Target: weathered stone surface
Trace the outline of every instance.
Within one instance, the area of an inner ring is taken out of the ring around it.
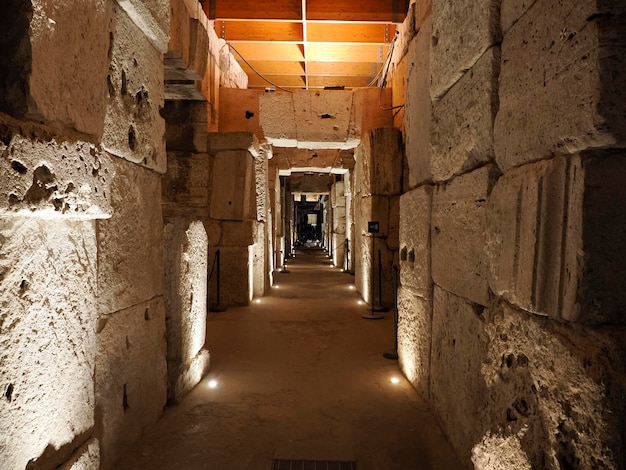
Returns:
[[[219,76],[219,86],[221,92],[221,88],[235,88],[244,90],[248,88],[249,77],[243,69],[236,58],[231,52],[229,47],[225,47],[226,43],[224,39],[218,38],[213,26],[210,30],[211,41],[219,44],[219,55],[218,59],[220,75]],[[216,41],[212,38],[215,36]]]
[[[432,276],[435,283],[455,294],[482,305],[489,305],[488,286],[488,263],[485,237],[487,200],[498,175],[495,165],[489,165],[456,178],[444,186],[437,187],[433,195],[431,236],[432,250]]]
[[[163,225],[160,201],[161,190],[159,174],[120,159],[114,159],[115,178],[112,185],[112,203],[114,215],[111,219],[98,221],[98,309],[99,313],[112,313],[162,294],[163,250]]]
[[[220,87],[219,128],[219,133],[240,132],[248,132],[254,134],[261,140],[265,138],[260,123],[260,97],[264,92],[260,90]]]
[[[153,0],[149,1],[139,0],[115,0],[137,26],[151,42],[156,49],[163,53],[167,52],[170,16],[170,0]]]
[[[350,124],[351,120],[353,96],[351,91],[338,90],[324,91],[303,91],[293,92],[294,110],[298,141],[303,148],[309,148],[306,143],[323,143],[345,145],[352,138]],[[354,143],[345,148],[354,147]]]
[[[270,144],[280,147],[297,147],[297,132],[294,111],[294,101],[293,94],[280,92],[266,93],[259,96],[259,114],[260,124],[263,130],[265,137]]]
[[[266,277],[266,252],[265,223],[254,222],[255,235],[254,238],[254,243],[251,250],[253,295],[255,297],[260,297],[264,296],[267,288],[269,288],[269,284]],[[241,280],[245,282],[245,278]]]
[[[254,218],[260,222],[265,222],[268,220],[269,202],[269,180],[268,153],[262,150],[254,159],[254,192],[255,196],[254,201],[255,202],[252,213]]]
[[[407,82],[405,114],[405,150],[408,167],[408,184],[411,189],[419,184],[432,179],[431,166],[430,139],[432,105],[430,95],[430,49],[432,30],[432,22],[429,18],[423,25],[417,35],[410,44],[407,59],[410,63],[407,73]]]
[[[502,0],[501,7],[501,16],[500,20],[502,33],[505,34],[528,10],[538,0]]]
[[[252,298],[253,280],[251,276],[251,264],[253,261],[253,256],[252,247],[217,247],[220,251],[221,265],[221,273],[220,304],[225,305],[247,305]],[[216,282],[216,274],[213,275],[210,281],[209,292],[209,304],[213,305],[217,303],[216,294],[217,289]],[[210,247],[210,260],[213,260],[215,255],[215,247]]]
[[[431,53],[431,94],[434,100],[439,99],[469,70],[474,66],[487,50],[501,40],[500,25],[500,0],[463,0],[452,2],[445,0],[432,0],[433,35]]]
[[[94,423],[94,393],[93,384],[96,344],[96,234],[93,221],[79,221],[13,218],[0,220],[0,337],[0,380],[3,398],[0,402],[0,461],[4,468],[25,468],[30,460],[45,459],[54,468],[68,459],[65,453],[77,447],[92,430]]]
[[[248,150],[251,154],[255,156],[259,155],[259,141],[257,136],[248,132],[230,132],[228,133],[211,133],[208,137],[208,142],[209,150],[214,153],[221,151],[232,150]]]
[[[68,462],[57,468],[60,470],[101,470],[100,461],[100,451],[98,439],[93,438],[90,439],[77,450]]]
[[[166,402],[167,381],[165,330],[165,311],[163,297],[156,297],[110,315],[100,315],[97,338],[98,350],[96,361],[96,390],[97,422],[101,453],[101,468],[105,469],[114,468],[115,461],[125,451],[132,448],[147,427],[156,423]]]
[[[170,219],[164,228],[165,246],[165,283],[166,295],[165,299],[167,332],[168,390],[169,399],[174,402],[178,401],[198,383],[208,366],[208,353],[202,351],[205,340],[207,304],[208,250],[208,237],[202,222],[182,219]],[[199,356],[204,359],[205,364],[196,364]]]
[[[431,171],[433,181],[444,181],[454,176],[471,170],[494,159],[494,150],[493,125],[498,106],[498,77],[500,65],[500,47],[491,47],[483,54],[468,72],[464,74],[442,98],[432,104],[431,151]]]
[[[400,131],[395,128],[378,128],[363,137],[363,141],[357,156],[357,183],[360,192],[363,196],[376,195],[397,195],[401,194],[402,154],[402,139]]]
[[[244,221],[222,221],[221,224],[222,229],[221,232],[221,238],[219,244],[221,246],[246,247],[254,243],[255,232],[257,224],[252,220],[246,220]]]
[[[591,148],[623,147],[626,142],[626,106],[623,97],[623,84],[626,79],[626,4],[616,1],[598,2],[591,0],[577,2],[537,0],[506,34],[502,43],[502,66],[500,84],[500,107],[495,123],[495,151],[498,164],[503,170],[557,154],[573,154]]]
[[[626,251],[622,245],[626,236],[623,203],[626,193],[621,177],[626,169],[622,151],[616,153],[594,157],[562,157],[526,165],[509,171],[495,186],[488,205],[488,227],[490,263],[490,283],[492,290],[514,304],[528,311],[556,318],[587,323],[625,323],[623,312],[626,302]]]
[[[252,178],[253,174],[253,158],[247,150],[223,150],[212,156],[213,162],[210,213],[212,218],[226,220],[246,220],[249,216]]]
[[[427,300],[415,294],[413,290],[401,286],[398,291],[398,350],[399,362],[401,369],[409,381],[420,394],[425,397],[429,397],[430,358],[432,313],[432,299]]]
[[[489,415],[486,410],[492,411],[488,404],[487,389],[481,371],[487,354],[488,346],[483,324],[480,316],[481,308],[443,289],[436,285],[434,291],[432,326],[432,346],[430,370],[430,400],[433,412],[462,460],[468,459],[472,448],[485,429],[489,429]]]
[[[109,27],[110,11],[106,0],[97,0],[90,2],[71,0],[60,2],[49,0],[35,0],[28,2],[11,0],[3,3],[0,28],[3,32],[0,42],[0,110],[16,117],[26,117],[73,128],[82,133],[100,136],[103,130],[105,107],[107,64],[107,52],[109,45]]]
[[[109,57],[110,62],[107,80],[109,91],[109,103],[107,109],[102,144],[107,151],[119,157],[163,173],[166,171],[165,132],[165,123],[159,112],[164,103],[163,68],[162,54],[156,49],[123,10],[116,9],[114,28]]]
[[[367,88],[358,88],[353,90],[353,102],[351,124],[352,128],[351,133],[357,138],[367,135],[371,131],[378,128],[389,127],[393,127],[394,123],[393,118],[393,111],[389,109],[380,109],[392,107],[392,89],[388,87],[382,89],[378,87],[369,87]]]
[[[7,145],[0,142],[0,172],[5,176],[0,186],[0,214],[7,216],[17,215],[26,216],[76,218],[105,218],[111,216],[111,185],[114,178],[114,171],[111,157],[93,144],[82,142],[60,142],[31,139],[15,134]]]
[[[209,185],[211,180],[210,175],[210,158],[208,154],[201,153],[197,154],[185,152],[168,152],[168,169],[162,180],[162,187],[163,209],[164,215],[186,215],[190,212],[207,217],[209,213],[209,204],[210,200]]]
[[[431,260],[431,212],[433,188],[429,186],[422,186],[418,188],[403,194],[400,198],[400,214],[399,219],[400,223],[399,234],[401,254],[399,263],[400,271],[400,284],[406,289],[425,299],[430,299],[432,295]]]
[[[624,402],[614,390],[623,390],[626,380],[626,371],[623,354],[624,332],[613,329],[597,329],[591,330],[573,329],[549,319],[526,314],[502,303],[488,316],[485,326],[488,342],[487,358],[483,361],[481,383],[486,385],[486,409],[481,407],[490,418],[490,427],[482,430],[482,438],[476,439],[473,459],[475,463],[484,462],[485,442],[488,438],[514,440],[516,445],[502,446],[492,454],[489,465],[476,468],[504,469],[507,459],[519,457],[517,448],[522,447],[531,468],[621,468],[626,457],[624,435],[618,431],[623,426]]]
[[[162,114],[167,123],[165,136],[167,151],[178,151],[196,153],[204,153],[208,151],[208,133],[207,110],[206,103],[198,101],[168,101],[165,102],[165,106]]]

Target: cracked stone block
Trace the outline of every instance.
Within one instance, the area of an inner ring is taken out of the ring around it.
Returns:
[[[621,176],[625,170],[623,150],[595,156],[560,157],[527,165],[508,171],[495,185],[488,206],[488,239],[491,289],[511,303],[527,311],[557,319],[586,323],[615,323],[622,324],[626,321],[623,312],[626,301],[626,251],[622,244],[626,237],[623,202],[626,194]]]
[[[452,2],[445,0],[432,0],[432,43],[430,60],[431,68],[431,95],[434,101],[440,98],[469,70],[475,65],[485,52],[501,40],[500,25],[500,0],[460,0]]]
[[[0,171],[5,177],[0,188],[0,197],[4,202],[0,204],[0,214],[4,216],[28,216],[83,219],[110,217],[112,212],[111,203],[111,186],[115,173],[111,157],[97,146],[84,142],[57,142],[53,140],[30,139],[15,133],[7,144],[0,142]]]
[[[97,0],[86,2],[75,0],[60,1],[44,0],[7,0],[0,8],[0,28],[3,32],[0,42],[0,111],[19,118],[26,118],[68,127],[82,133],[100,137],[104,128],[107,64],[107,51],[109,47],[109,27],[110,13],[107,0]]]
[[[537,0],[528,10],[507,32],[502,43],[502,63],[499,94],[500,108],[496,118],[494,131],[496,160],[503,172],[515,166],[561,154],[575,154],[588,149],[624,147],[626,140],[626,108],[623,85],[626,79],[626,3],[612,0],[600,2],[589,0],[574,2],[559,0]]]
[[[485,429],[489,429],[489,422],[490,398],[487,394],[487,387],[481,375],[488,348],[488,338],[484,331],[483,312],[481,307],[450,292],[435,285],[434,292],[432,327],[432,346],[430,370],[430,402],[435,415],[459,455],[469,455],[477,436],[481,436]]]
[[[357,159],[357,186],[362,196],[400,195],[402,191],[402,159],[403,155],[402,144],[402,134],[398,128],[389,127],[376,129],[370,132],[367,136],[363,136],[363,140]]]
[[[259,113],[260,125],[267,140],[272,145],[280,147],[297,147],[298,142],[298,138],[296,126],[294,102],[294,95],[291,93],[273,92],[275,93],[265,93],[259,96]]]
[[[432,186],[422,186],[403,194],[400,198],[400,228],[399,232],[400,242],[399,279],[402,287],[409,290],[422,298],[427,299],[432,298],[431,255],[431,211],[433,190]]]
[[[398,352],[400,368],[410,382],[422,396],[427,397],[429,388],[431,335],[432,309],[432,298],[427,300],[415,294],[413,290],[400,286],[398,293]]]
[[[413,188],[419,184],[432,179],[430,141],[432,106],[430,94],[430,58],[429,53],[431,41],[432,23],[430,16],[420,29],[418,33],[409,46],[408,55],[409,64],[407,75],[405,116],[405,150],[409,173],[408,180],[409,187]]]
[[[489,195],[498,175],[496,165],[489,165],[456,178],[447,184],[436,188],[433,195],[431,236],[432,252],[432,278],[435,283],[453,293],[482,305],[489,305],[489,298],[487,245],[485,240],[486,218],[486,208]]]
[[[169,383],[168,392],[170,401],[177,402],[193,388],[202,377],[208,365],[208,352],[202,351],[205,341],[207,300],[208,238],[207,233],[202,222],[182,219],[172,219],[166,224],[164,232],[166,257],[165,262],[166,313],[167,339],[168,379]],[[205,365],[196,364],[204,359]]]
[[[113,159],[116,176],[111,187],[112,195],[113,215],[110,219],[98,221],[98,265],[99,313],[112,313],[162,294],[163,248],[163,224],[160,197],[161,193],[160,174],[120,159]]]
[[[108,101],[102,145],[108,151],[114,155],[162,173],[166,172],[165,129],[165,121],[159,114],[164,105],[164,87],[163,82],[164,70],[162,53],[157,50],[125,12],[119,8],[115,8],[109,54],[109,72],[106,78],[108,86]]]
[[[433,181],[445,181],[455,175],[465,173],[479,166],[494,160],[494,147],[493,126],[498,106],[498,77],[500,65],[500,50],[497,46],[488,49],[485,53],[442,98],[433,103],[432,112],[430,162]]]
[[[95,406],[93,380],[95,371],[97,306],[96,301],[96,260],[97,254],[95,222],[57,219],[5,218],[0,220],[0,362],[0,393],[0,460],[5,468],[26,468],[29,461],[45,460],[52,463],[48,468],[55,468],[67,459],[62,454],[75,447],[76,442],[93,431]]]
[[[135,445],[147,428],[155,424],[162,413],[166,403],[167,387],[167,379],[164,299],[158,296],[112,314],[100,315],[98,322],[95,388],[102,468],[112,468],[117,458]]]
[[[252,194],[251,193],[253,173],[253,159],[248,150],[222,150],[211,156],[213,161],[210,212],[212,218],[224,220],[245,220],[249,218]]]

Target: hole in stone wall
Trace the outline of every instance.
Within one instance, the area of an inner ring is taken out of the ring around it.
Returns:
[[[111,74],[107,75],[107,81],[108,93],[109,97],[111,97],[115,96],[115,88],[113,84]]]
[[[254,112],[253,112],[246,110],[245,114],[245,118],[248,119],[249,119],[255,116]]]
[[[20,293],[23,293],[28,289],[29,285],[28,281],[24,279],[20,282],[19,289],[20,289]]]
[[[125,412],[129,407],[127,391],[127,384],[124,384],[123,387],[123,408]]]
[[[329,119],[333,117],[331,114],[328,113],[324,113],[320,115],[321,119]]]
[[[485,306],[475,303],[473,303],[473,309],[476,314],[476,315],[480,316],[484,313],[485,307]]]
[[[128,136],[128,142],[130,149],[134,151],[136,147],[136,133],[134,128],[132,125],[129,127]]]
[[[150,309],[148,308],[146,308],[144,312],[144,319],[147,321],[151,320],[151,316]]]
[[[20,174],[25,174],[27,171],[27,167],[20,162],[14,159],[11,163],[11,167],[17,172]]]
[[[129,338],[127,335],[125,339],[126,347],[128,349],[130,349],[130,343]]]
[[[11,206],[19,203],[20,201],[19,197],[16,194],[12,193],[9,196],[9,205]]]
[[[113,32],[109,32],[109,43],[108,54],[109,62],[112,58],[114,45],[114,36]]]
[[[7,387],[5,394],[6,399],[10,402],[12,401],[12,396],[14,389],[14,388],[13,384],[9,384]]]
[[[125,70],[122,70],[121,79],[121,91],[122,95],[126,94],[127,92],[127,79]]]

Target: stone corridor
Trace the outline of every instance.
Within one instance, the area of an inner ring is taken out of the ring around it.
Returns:
[[[393,312],[388,312],[382,320],[365,320],[360,315],[368,313],[369,307],[358,303],[361,299],[354,289],[354,277],[330,266],[328,258],[320,248],[299,251],[289,265],[290,273],[278,274],[271,294],[252,302],[249,306],[233,307],[222,313],[211,313],[207,322],[207,342],[211,354],[212,370],[179,405],[167,410],[159,422],[147,432],[142,441],[116,468],[123,470],[199,470],[271,470],[272,459],[297,459],[343,461],[358,461],[358,470],[453,470],[462,468],[438,427],[426,404],[403,377],[396,362],[383,358],[382,353],[393,346]],[[211,380],[217,381],[217,389],[207,386]],[[396,384],[391,382],[392,377],[401,380]]]

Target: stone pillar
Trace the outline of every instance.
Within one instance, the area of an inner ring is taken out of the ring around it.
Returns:
[[[394,296],[392,279],[393,273],[393,264],[397,261],[398,249],[399,197],[401,192],[402,156],[401,134],[397,128],[379,128],[365,136],[356,156],[357,165],[356,169],[355,226],[356,233],[355,250],[357,265],[355,272],[355,281],[357,288],[367,302],[377,301],[378,291],[378,252],[380,249],[382,264],[382,303],[388,306],[392,305]],[[379,234],[368,233],[368,223],[371,221],[379,222]],[[375,299],[371,298],[371,279],[375,280]]]
[[[330,195],[330,204],[332,207],[332,215],[331,232],[333,248],[332,259],[335,266],[345,269],[346,265],[345,259],[346,253],[346,206],[345,185],[343,181],[338,181],[332,187]]]

